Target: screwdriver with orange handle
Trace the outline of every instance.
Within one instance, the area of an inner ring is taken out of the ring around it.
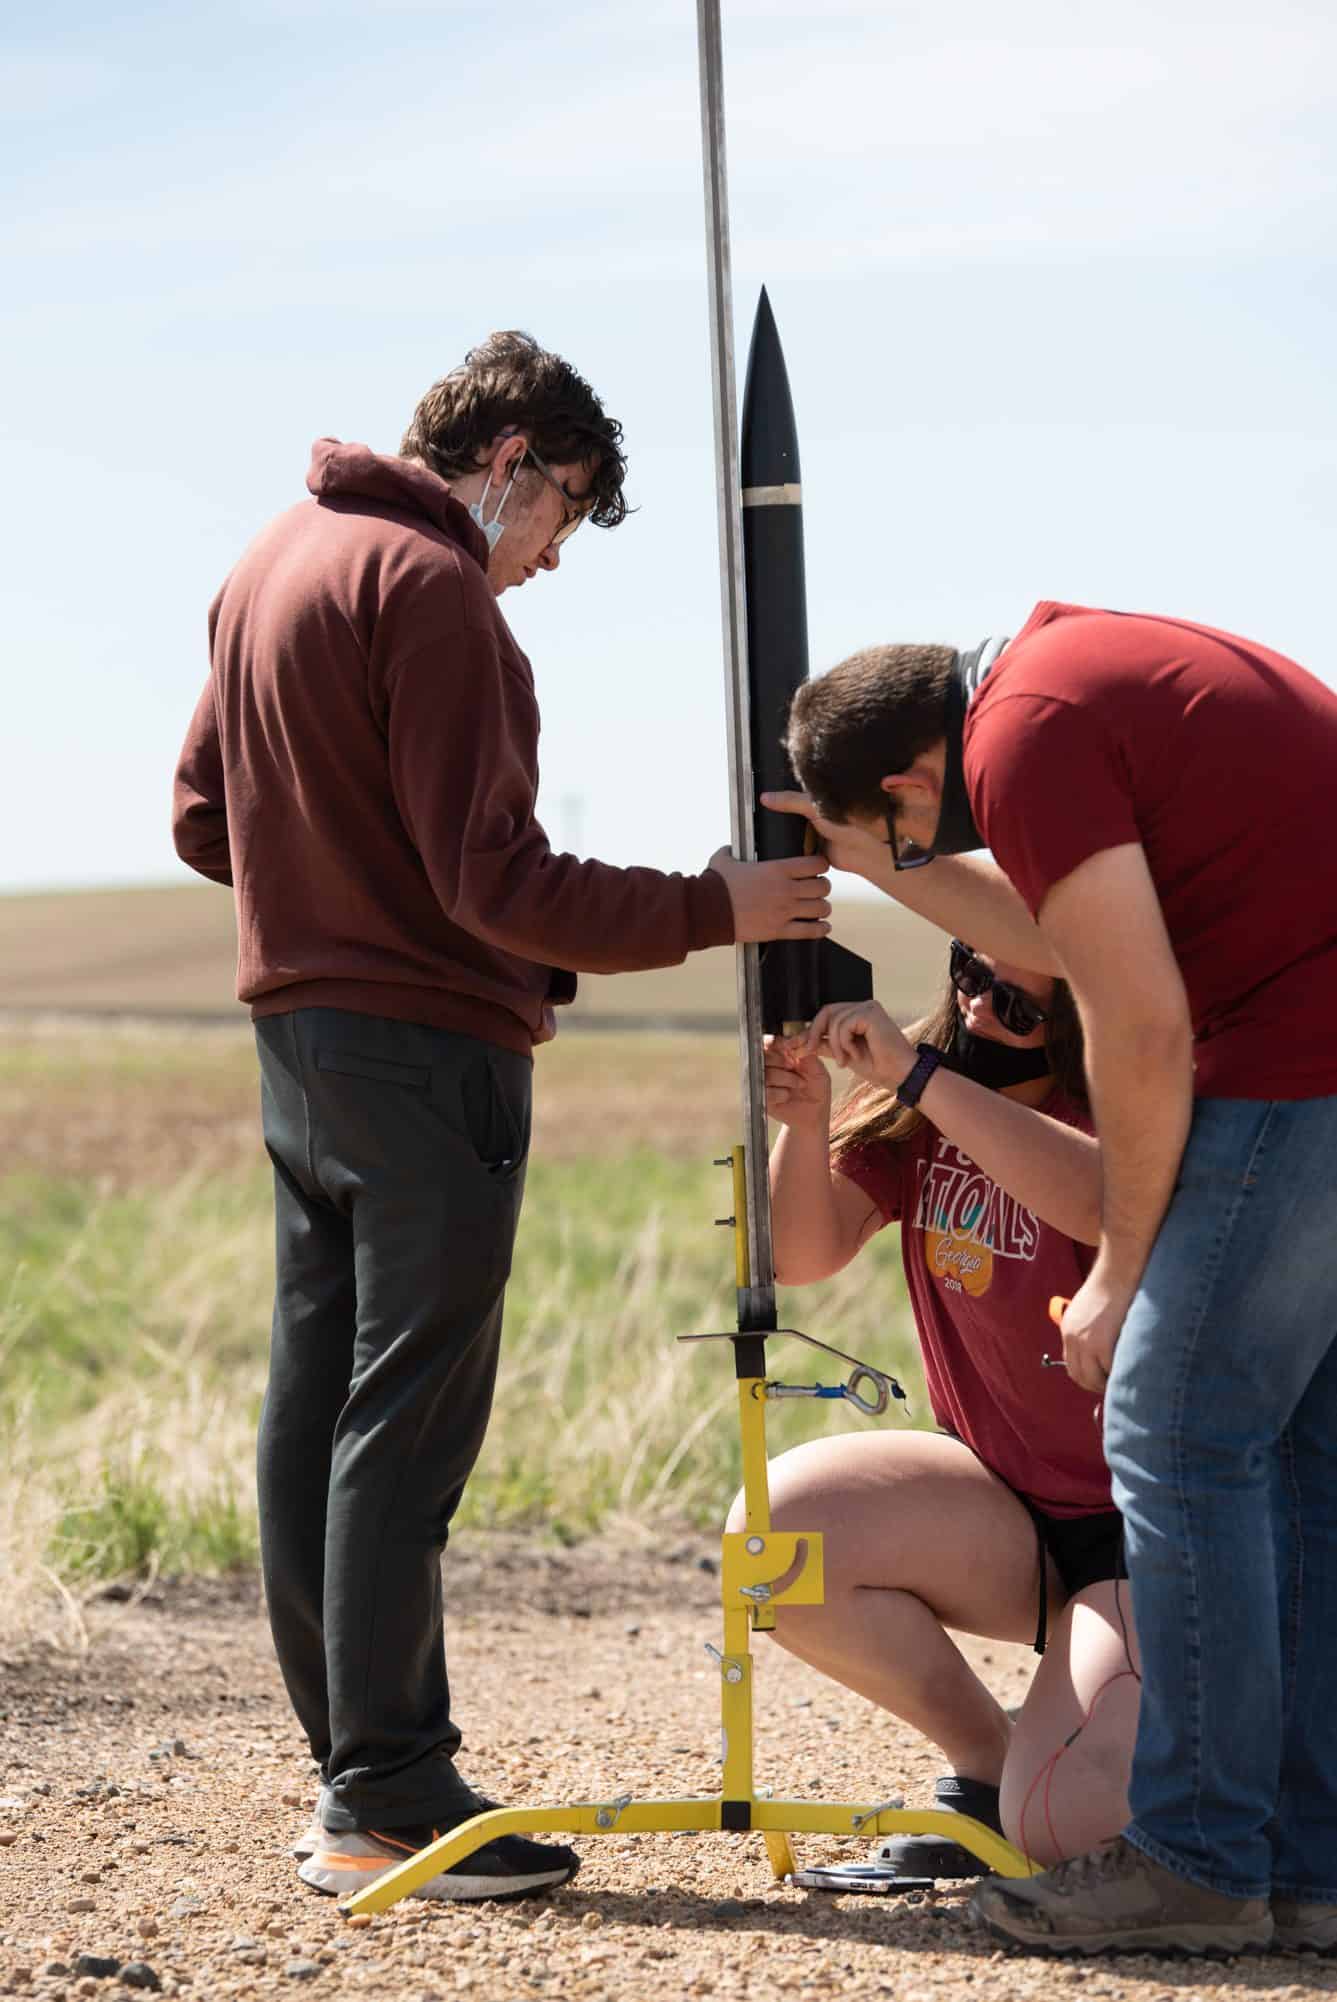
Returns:
[[[1061,1329],[1063,1316],[1070,1302],[1068,1298],[1063,1296],[1051,1296],[1048,1309],[1049,1317],[1055,1326]],[[1041,1366],[1063,1368],[1067,1366],[1062,1357],[1052,1357],[1046,1354],[1041,1357]]]

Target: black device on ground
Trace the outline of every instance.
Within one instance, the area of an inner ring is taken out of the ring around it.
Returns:
[[[931,1891],[936,1887],[934,1878],[901,1875],[893,1868],[875,1863],[850,1863],[807,1868],[793,1874],[792,1881],[797,1887],[837,1894],[893,1896]]]

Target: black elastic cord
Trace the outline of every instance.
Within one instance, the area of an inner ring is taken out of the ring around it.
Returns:
[[[1121,1517],[1120,1524],[1119,1570],[1115,1573],[1114,1584],[1115,1603],[1128,1670],[1141,1685],[1142,1678],[1133,1661],[1129,1632],[1121,1597],[1120,1586],[1128,1577],[1125,1550],[1125,1528]]]
[[[1047,1577],[1048,1552],[1042,1519],[1039,1513],[1027,1500],[1026,1504],[1036,1531],[1038,1551],[1038,1607],[1037,1626],[1033,1649],[1037,1656],[1043,1657],[1046,1651],[1047,1639],[1048,1596]]]

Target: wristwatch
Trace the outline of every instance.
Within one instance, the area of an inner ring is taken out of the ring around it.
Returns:
[[[929,1043],[919,1043],[917,1047],[916,1061],[907,1076],[897,1088],[894,1095],[898,1104],[905,1108],[915,1108],[929,1080],[943,1061],[943,1052]]]

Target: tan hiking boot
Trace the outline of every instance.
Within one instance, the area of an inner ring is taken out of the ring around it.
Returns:
[[[992,1934],[1011,1944],[1052,1954],[1124,1951],[1228,1954],[1267,1947],[1273,1939],[1273,1917],[1265,1899],[1238,1900],[1207,1890],[1160,1866],[1120,1836],[1100,1848],[1029,1879],[991,1878],[976,1890],[970,1909]]]
[[[1275,1893],[1271,1907],[1275,1926],[1274,1945],[1282,1950],[1327,1953],[1337,1950],[1337,1904],[1308,1902]]]

